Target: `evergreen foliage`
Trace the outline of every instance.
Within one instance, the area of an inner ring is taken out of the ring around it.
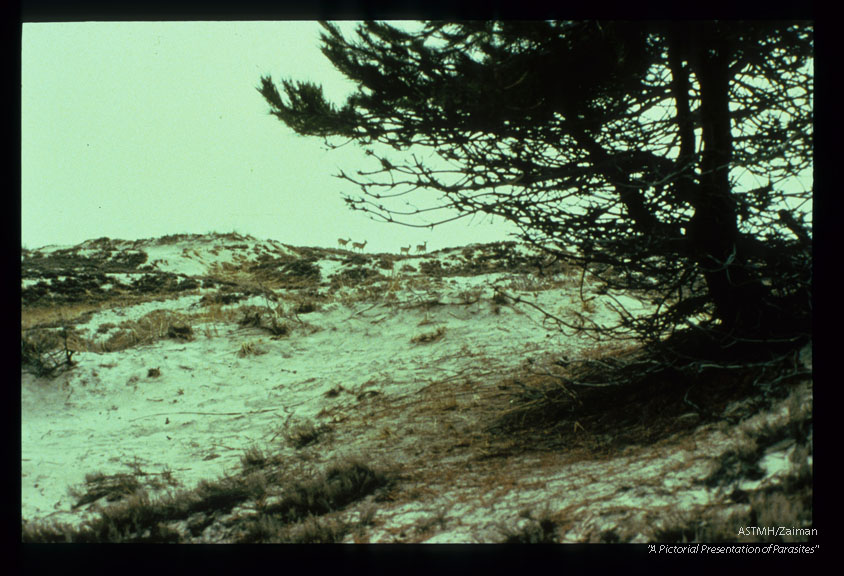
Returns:
[[[325,137],[330,147],[356,141],[372,159],[371,166],[338,177],[358,188],[360,194],[345,198],[351,207],[384,221],[424,227],[478,214],[493,214],[515,223],[522,240],[541,246],[561,260],[587,267],[613,290],[645,293],[656,309],[647,319],[625,315],[622,325],[647,341],[658,341],[684,325],[707,329],[723,347],[739,342],[796,341],[811,334],[812,231],[813,29],[809,23],[769,21],[688,22],[596,21],[552,22],[485,21],[481,22],[427,22],[415,27],[363,22],[348,39],[335,25],[324,23],[322,52],[358,89],[339,106],[327,101],[320,86],[284,78],[279,89],[270,77],[262,77],[259,89],[275,116],[300,135]]]

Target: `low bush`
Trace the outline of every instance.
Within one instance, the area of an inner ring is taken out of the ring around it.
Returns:
[[[75,330],[71,328],[64,328],[59,330],[40,329],[22,332],[21,337],[21,367],[26,370],[38,376],[52,376],[75,365],[72,356],[78,349]]]
[[[245,306],[240,309],[241,316],[237,324],[243,326],[249,326],[263,329],[275,336],[285,336],[289,334],[291,330],[289,325],[285,322],[280,320],[276,312],[267,307],[251,306]]]

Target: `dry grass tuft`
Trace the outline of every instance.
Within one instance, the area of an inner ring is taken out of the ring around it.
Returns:
[[[267,464],[268,458],[264,452],[258,446],[250,446],[241,457],[241,465],[245,471],[249,471],[262,468]]]
[[[123,321],[106,341],[98,344],[103,352],[111,352],[123,350],[134,346],[150,344],[163,339],[191,340],[194,336],[189,316],[168,310],[155,310],[136,320]]]
[[[254,356],[266,354],[267,350],[262,347],[259,341],[249,341],[241,344],[240,348],[237,353],[237,356],[243,358],[249,356]]]
[[[441,339],[445,335],[446,331],[446,327],[440,327],[432,332],[428,332],[420,334],[411,338],[411,343],[416,344],[421,344],[434,342]]]
[[[317,442],[329,431],[329,427],[324,425],[317,425],[312,422],[304,422],[291,426],[284,434],[285,439],[296,449],[300,449]]]

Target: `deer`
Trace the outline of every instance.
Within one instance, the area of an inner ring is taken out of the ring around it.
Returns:
[[[339,246],[344,247],[350,242],[351,242],[351,238],[347,239],[338,238],[337,241]]]
[[[409,254],[411,247],[411,245],[406,246],[408,247],[400,247],[400,252],[404,254]]]
[[[353,249],[358,249],[362,252],[365,247],[368,241],[364,241],[363,243],[355,242],[352,243]]]
[[[416,246],[416,251],[419,252],[425,252],[427,249],[427,241],[423,242],[425,243]]]

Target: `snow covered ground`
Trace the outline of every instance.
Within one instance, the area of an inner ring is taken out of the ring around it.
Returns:
[[[61,321],[74,326],[74,367],[45,377],[24,369],[21,378],[22,519],[76,524],[97,514],[104,501],[75,506],[87,475],[133,474],[162,480],[168,489],[190,489],[198,483],[241,471],[244,453],[256,448],[313,470],[343,458],[356,458],[389,469],[400,479],[390,499],[353,504],[341,513],[351,518],[372,509],[369,530],[345,537],[348,542],[496,542],[543,515],[555,518],[557,542],[589,541],[614,532],[639,543],[653,538],[653,533],[623,531],[622,526],[658,525],[670,517],[709,508],[733,509],[722,488],[701,483],[736,442],[733,428],[718,422],[681,427],[652,444],[596,453],[582,449],[532,450],[493,431],[500,416],[514,407],[513,382],[521,375],[550,374],[558,357],[576,358],[597,347],[587,333],[561,328],[537,307],[573,325],[613,323],[612,301],[586,285],[587,304],[580,300],[579,279],[562,268],[540,277],[519,261],[503,264],[501,248],[482,247],[411,256],[357,255],[341,250],[298,249],[276,242],[231,235],[174,238],[169,241],[109,242],[61,248],[67,258],[100,258],[101,268],[125,250],[146,253],[143,271],[109,269],[124,287],[143,274],[167,274],[199,280],[196,288],[136,297],[125,292],[100,299],[94,311]],[[801,462],[791,457],[796,445],[786,443],[763,454],[762,473],[747,490],[767,486]],[[276,271],[310,273],[309,263],[319,268],[319,279],[296,288],[279,288],[258,274],[261,262],[276,262]],[[295,429],[320,430],[319,440],[303,448],[291,440]],[[34,268],[24,266],[23,289],[37,285]],[[637,299],[621,295],[627,310],[642,309]],[[264,315],[264,323],[242,321],[249,311]],[[192,541],[215,541],[211,527]],[[677,422],[698,422],[691,408]],[[267,330],[267,317],[284,326],[284,330]],[[799,398],[810,405],[811,389],[804,387]],[[222,304],[221,294],[235,294],[240,300]],[[42,250],[42,263],[59,249]],[[509,253],[524,256],[529,250],[519,247]],[[42,326],[23,325],[24,335]],[[524,302],[500,297],[502,291]]]

